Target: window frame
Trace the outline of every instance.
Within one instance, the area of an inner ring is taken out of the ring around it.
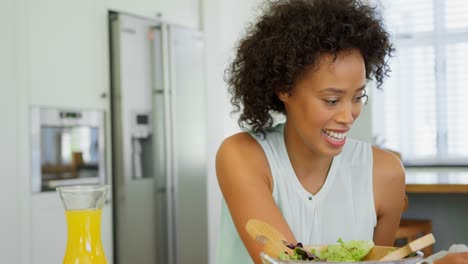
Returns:
[[[468,166],[468,157],[453,158],[447,157],[448,151],[448,119],[446,115],[448,114],[448,102],[439,98],[447,98],[447,67],[446,46],[458,43],[468,43],[468,27],[459,29],[449,29],[446,27],[445,12],[446,1],[442,0],[433,0],[433,31],[416,32],[408,33],[400,33],[392,34],[391,37],[397,49],[402,48],[421,47],[426,46],[433,47],[434,51],[434,71],[433,69],[434,78],[436,110],[436,128],[436,156],[431,158],[426,158],[406,159],[403,155],[403,162],[406,167],[464,167]],[[385,113],[377,108],[376,105],[381,105],[383,98],[374,103],[373,112],[376,111],[378,115],[386,117]],[[378,0],[376,5],[381,6],[382,1],[385,2],[389,0]],[[385,22],[385,11],[383,11],[384,20]],[[403,108],[407,107],[403,101]],[[374,138],[381,136],[378,133]],[[400,123],[404,125],[405,121]],[[404,137],[401,141],[405,141]]]

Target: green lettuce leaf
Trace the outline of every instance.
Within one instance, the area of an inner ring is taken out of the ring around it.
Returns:
[[[329,245],[326,250],[320,251],[314,250],[312,251],[318,258],[332,262],[354,262],[362,260],[370,251],[374,246],[373,241],[354,240],[345,242],[340,238],[337,243],[339,244]]]

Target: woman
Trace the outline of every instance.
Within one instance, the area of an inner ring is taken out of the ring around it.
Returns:
[[[360,113],[366,94],[366,81],[374,79],[379,87],[388,71],[386,60],[394,52],[388,36],[374,10],[358,1],[344,0],[286,0],[271,3],[257,22],[240,42],[235,59],[228,70],[228,79],[233,104],[240,113],[239,124],[249,131],[236,134],[224,140],[217,153],[216,166],[218,181],[224,197],[217,263],[261,263],[259,256],[262,246],[247,235],[245,227],[248,220],[254,218],[266,221],[278,229],[290,243],[319,244],[335,243],[340,237],[344,240],[372,240],[378,245],[392,246],[403,208],[405,191],[404,169],[396,155],[365,143],[347,138],[347,134]],[[273,126],[273,112],[284,114],[286,123]]]

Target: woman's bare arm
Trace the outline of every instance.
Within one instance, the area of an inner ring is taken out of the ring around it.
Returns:
[[[373,147],[374,166],[373,171],[374,176],[373,178],[374,182],[373,186],[374,192],[374,199],[377,216],[377,224],[374,230],[374,241],[376,245],[391,246],[393,245],[396,233],[400,220],[404,205],[405,189],[405,174],[403,166],[399,158],[392,153]]]
[[[272,197],[272,180],[269,166],[263,150],[256,140],[246,133],[240,133],[226,139],[219,148],[216,159],[216,169],[218,182],[240,237],[255,263],[262,263],[259,256],[262,246],[251,238],[245,230],[245,226],[248,220],[252,218],[263,220],[269,223],[279,230],[291,244],[296,242],[293,234]]]

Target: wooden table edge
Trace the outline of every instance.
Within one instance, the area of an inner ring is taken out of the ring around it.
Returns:
[[[464,193],[468,194],[468,184],[406,184],[406,192],[409,193]]]

